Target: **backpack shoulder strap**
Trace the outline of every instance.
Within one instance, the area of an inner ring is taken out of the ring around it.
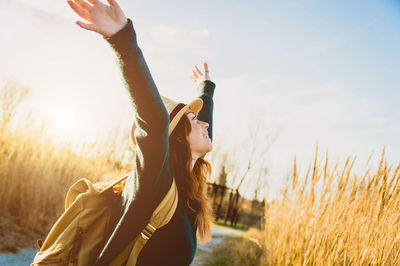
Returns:
[[[100,192],[100,194],[104,193],[116,185],[128,178],[129,174],[129,173],[120,178],[116,180],[110,184],[104,189]]]
[[[112,262],[111,266],[117,265],[121,265],[128,259],[126,266],[134,266],[141,251],[144,246],[156,230],[169,222],[175,212],[178,202],[178,192],[174,178],[172,184],[166,195],[153,213],[149,222],[138,237],[133,240],[129,246],[125,248],[123,252]]]

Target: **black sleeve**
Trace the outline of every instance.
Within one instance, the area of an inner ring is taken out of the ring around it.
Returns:
[[[209,125],[208,131],[210,139],[212,140],[213,136],[213,109],[214,105],[213,100],[214,91],[216,86],[213,82],[209,80],[205,80],[199,84],[198,89],[200,96],[197,98],[201,98],[203,101],[203,106],[197,117],[200,120],[208,123]]]

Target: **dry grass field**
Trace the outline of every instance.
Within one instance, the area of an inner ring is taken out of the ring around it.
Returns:
[[[355,160],[348,158],[343,169],[338,169],[338,164],[330,166],[328,162],[328,155],[323,162],[318,162],[317,152],[313,164],[304,178],[299,177],[296,170],[296,159],[294,162],[292,182],[287,185],[280,200],[267,204],[265,211],[266,222],[264,231],[250,230],[244,239],[231,239],[224,242],[216,249],[208,265],[400,265],[400,164],[393,168],[387,165],[383,149],[379,165],[374,171],[368,168],[362,176],[357,176],[352,170]]]
[[[304,177],[299,177],[294,160],[292,182],[286,186],[280,199],[266,205],[264,231],[251,230],[244,239],[223,244],[217,251],[219,261],[234,261],[240,265],[400,265],[400,164],[394,167],[387,165],[383,149],[378,169],[367,169],[361,176],[353,172],[354,159],[348,158],[343,168],[339,169],[337,164],[331,165],[327,154],[324,160],[318,162],[318,147],[313,164]],[[22,126],[12,129],[7,118],[0,125],[0,233],[0,251],[16,251],[20,247],[33,247],[36,238],[45,236],[52,225],[63,210],[64,200],[68,187],[80,177],[86,177],[94,181],[103,180],[105,174],[120,171],[120,166],[111,145],[107,147],[92,144],[78,148],[71,143],[56,142],[45,134],[44,130],[30,126],[29,120]],[[227,256],[235,256],[236,259],[223,259],[224,252]]]
[[[36,242],[38,238],[44,239],[53,225],[64,210],[64,200],[69,187],[78,179],[84,177],[94,182],[108,180],[121,174],[125,170],[122,164],[124,160],[130,161],[133,154],[129,152],[128,137],[121,136],[118,128],[110,131],[107,137],[99,138],[95,141],[83,143],[56,137],[47,123],[43,121],[25,113],[18,113],[18,107],[22,106],[30,92],[29,88],[22,86],[15,80],[9,80],[0,87],[0,240],[0,252],[16,252],[21,248],[37,248]]]
[[[109,161],[105,150],[100,150],[94,146],[84,147],[77,153],[71,143],[55,143],[42,132],[33,128],[22,128],[12,131],[6,125],[0,126],[0,214],[2,218],[0,224],[0,235],[2,239],[2,250],[13,250],[13,246],[30,246],[29,236],[45,236],[52,225],[63,210],[65,197],[68,187],[81,176],[96,181],[105,174],[118,170],[116,165]],[[29,237],[18,240],[19,236],[24,235]]]
[[[16,109],[25,101],[25,96],[29,94],[29,89],[20,85],[14,81],[7,81],[0,89],[0,218],[0,251],[14,252],[23,247],[31,248],[35,246],[35,239],[45,237],[52,226],[64,209],[64,202],[66,193],[71,184],[83,176],[93,181],[100,181],[121,170],[121,142],[117,143],[117,137],[110,134],[111,138],[104,141],[89,143],[78,145],[72,141],[58,140],[49,136],[45,123],[40,124],[28,117],[23,121],[15,119]]]
[[[343,169],[337,169],[337,164],[332,167],[328,165],[328,154],[322,165],[318,162],[316,153],[313,169],[307,175],[300,184],[296,171],[296,159],[294,163],[293,182],[286,187],[282,200],[269,205],[265,210],[266,220],[264,236],[264,246],[267,265],[400,265],[400,259],[400,185],[399,164],[394,168],[388,166],[384,156],[383,149],[379,166],[376,170],[367,169],[361,177],[351,172],[355,159],[348,158]]]

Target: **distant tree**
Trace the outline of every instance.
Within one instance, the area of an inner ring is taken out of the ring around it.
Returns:
[[[258,170],[257,179],[255,183],[254,190],[254,194],[253,199],[254,201],[258,201],[258,198],[260,193],[260,189],[264,188],[265,182],[266,184],[266,176],[268,173],[268,169],[267,167],[263,167],[263,169],[259,171]]]
[[[266,166],[267,164],[267,159],[266,157],[273,143],[277,137],[276,135],[272,136],[266,132],[262,132],[262,122],[258,120],[258,123],[252,123],[256,125],[253,130],[249,131],[249,137],[243,141],[244,145],[242,151],[246,156],[246,166],[243,170],[243,166],[239,164],[235,165],[242,170],[238,171],[240,179],[238,185],[237,183],[236,189],[239,190],[246,178],[250,176],[249,172],[252,172],[252,176],[257,176],[258,179],[260,179],[259,185],[261,185],[261,179],[265,178],[268,171]],[[257,195],[259,192],[258,188]],[[262,163],[262,165],[259,164]]]
[[[267,189],[267,183],[266,176],[268,172],[267,161],[267,154],[276,138],[276,135],[273,136],[266,131],[263,122],[260,120],[255,122],[251,122],[247,128],[249,133],[246,137],[235,143],[236,145],[230,147],[226,153],[218,155],[220,163],[220,170],[217,179],[220,183],[226,182],[228,186],[232,188],[229,193],[227,199],[227,208],[224,217],[224,224],[229,220],[233,225],[238,219],[239,215],[239,208],[244,200],[240,195],[244,191],[252,191],[255,199],[259,197],[262,190]],[[257,200],[257,206],[261,204]],[[243,190],[243,184],[246,184]],[[241,193],[238,192],[240,188]]]
[[[254,190],[258,197],[260,190],[266,183],[265,179],[268,172],[267,163],[268,165],[267,155],[273,143],[276,139],[278,135],[272,135],[266,131],[263,121],[259,120],[250,122],[248,128],[248,135],[235,143],[237,145],[232,145],[228,147],[215,149],[211,155],[211,162],[219,161],[215,179],[220,184],[224,184],[237,190],[241,189],[243,191],[242,185],[246,183],[245,191],[249,189]],[[244,181],[250,178],[254,178],[254,182],[249,183]]]
[[[218,184],[221,185],[226,186],[227,182],[227,178],[228,174],[226,167],[226,163],[228,158],[228,156],[225,152],[222,156],[221,162],[221,166],[217,179]]]

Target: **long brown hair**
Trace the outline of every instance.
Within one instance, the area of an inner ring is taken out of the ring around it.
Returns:
[[[205,242],[209,240],[211,236],[211,228],[210,228],[213,218],[211,206],[207,193],[207,178],[211,173],[211,166],[207,161],[202,158],[197,159],[192,171],[191,168],[191,164],[192,156],[189,143],[188,143],[186,138],[189,134],[191,130],[191,125],[187,116],[183,115],[179,122],[170,136],[169,139],[170,149],[170,161],[172,169],[178,188],[180,194],[185,200],[190,210],[196,212],[197,229],[197,234],[200,242]],[[191,202],[195,202],[199,206],[196,211],[190,203]]]

